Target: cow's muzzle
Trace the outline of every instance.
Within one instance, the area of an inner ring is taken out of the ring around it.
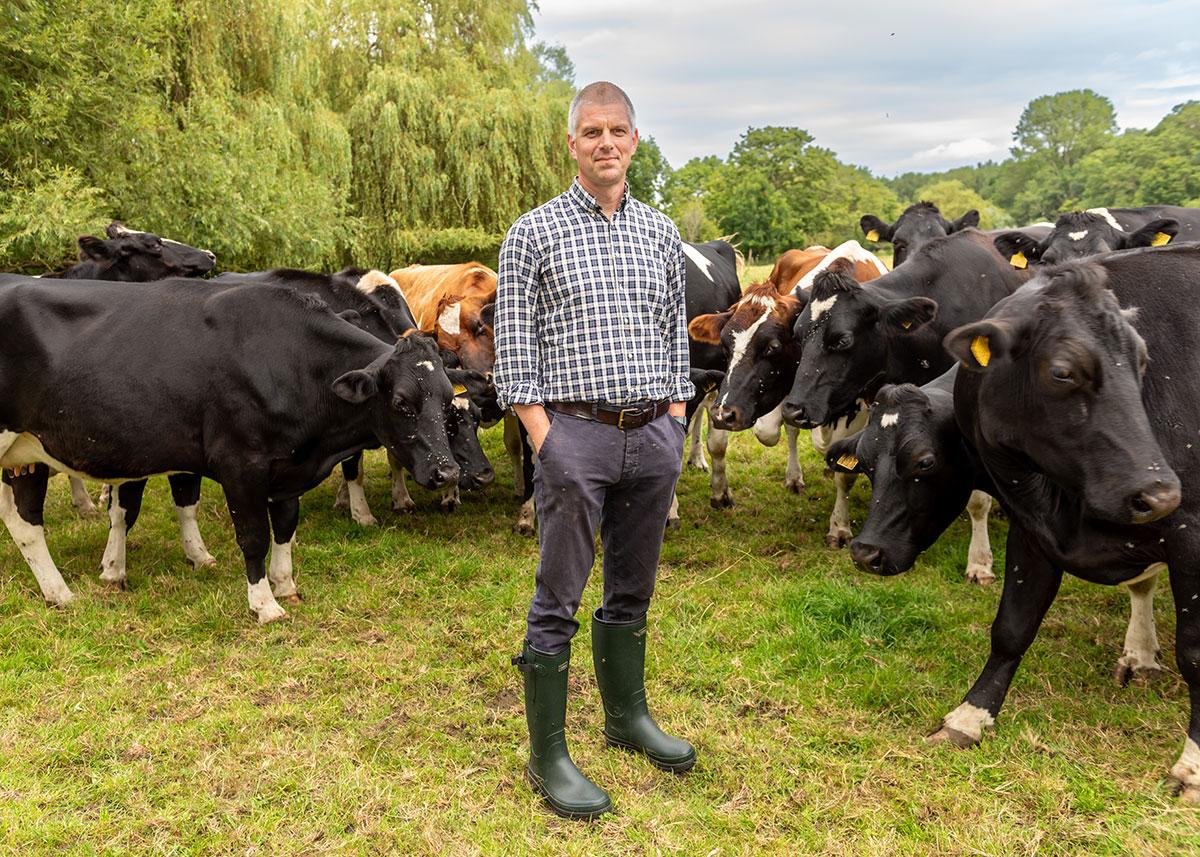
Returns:
[[[860,569],[869,573],[884,576],[890,576],[900,573],[900,569],[888,559],[882,548],[855,539],[850,546],[851,558]]]
[[[1132,523],[1139,524],[1151,523],[1169,515],[1181,504],[1181,491],[1178,479],[1161,480],[1129,497],[1126,504]]]

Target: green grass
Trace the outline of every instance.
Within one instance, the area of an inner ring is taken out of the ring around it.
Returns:
[[[392,515],[382,459],[370,457],[368,495],[384,526],[363,531],[333,510],[331,483],[304,498],[296,553],[298,582],[306,599],[280,624],[258,628],[248,615],[240,558],[218,489],[206,483],[201,525],[219,568],[193,572],[181,556],[165,481],[153,483],[130,544],[130,591],[107,593],[95,574],[105,538],[105,524],[75,518],[63,479],[51,484],[50,545],[78,599],[66,610],[47,609],[10,538],[0,539],[0,848],[4,854],[658,854],[1188,853],[1200,843],[1200,813],[1169,798],[1162,778],[1182,747],[1187,690],[1173,671],[1153,687],[1117,688],[1109,677],[1123,638],[1128,602],[1123,592],[1068,581],[1019,674],[995,732],[971,752],[925,747],[921,739],[961,698],[986,657],[987,631],[1000,590],[962,583],[968,527],[964,519],[906,576],[882,581],[862,574],[822,542],[833,491],[811,449],[804,458],[809,494],[800,498],[783,490],[784,449],[761,449],[748,434],[734,438],[728,459],[737,508],[717,512],[707,505],[707,473],[686,471],[679,490],[683,527],[668,535],[651,619],[650,694],[660,722],[696,743],[700,764],[683,778],[658,773],[640,758],[604,748],[586,624],[576,641],[568,731],[576,761],[612,796],[618,812],[595,824],[567,823],[545,811],[520,777],[525,754],[519,675],[508,663],[521,643],[536,554],[535,543],[510,532],[516,507],[496,428],[486,438],[500,481],[445,517],[429,493],[413,491],[421,507],[410,517]],[[1157,612],[1167,665],[1174,634],[1169,593],[1161,593]],[[600,598],[599,577],[588,588],[580,614],[586,616]],[[868,494],[859,485],[852,509],[861,521]],[[998,569],[1002,567],[1002,522],[994,522]]]

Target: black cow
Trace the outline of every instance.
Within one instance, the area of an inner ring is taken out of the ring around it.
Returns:
[[[791,424],[809,428],[830,423],[858,412],[861,402],[870,402],[883,383],[926,383],[947,370],[951,363],[940,343],[946,332],[961,324],[979,318],[999,299],[1009,294],[1031,275],[1008,266],[986,235],[972,228],[929,242],[900,267],[862,286],[841,270],[826,271],[815,279],[810,299],[796,320],[795,335],[802,348],[794,384],[783,404],[783,418]]]
[[[1181,241],[1200,241],[1200,209],[1171,206],[1149,206],[1140,208],[1100,208],[1061,214],[1051,232],[1039,238],[1019,232],[1001,232],[995,238],[997,249],[1014,267],[1023,268],[1031,264],[1057,264],[1118,250],[1163,245],[1174,239]]]
[[[932,240],[952,234],[966,228],[978,226],[980,218],[979,211],[970,209],[953,222],[944,218],[935,203],[921,201],[908,207],[894,223],[888,224],[872,213],[860,217],[860,227],[868,241],[891,242],[894,248],[892,268],[899,266],[913,253]]]
[[[1093,582],[1112,585],[1144,579],[1151,564],[1167,563],[1176,609],[1176,662],[1190,692],[1191,714],[1185,748],[1171,774],[1187,799],[1200,801],[1200,487],[1200,462],[1194,449],[1199,421],[1200,350],[1192,346],[1200,321],[1200,301],[1192,299],[1200,279],[1200,245],[1186,245],[1129,251],[1050,269],[997,305],[983,320],[957,328],[946,337],[946,347],[968,371],[959,372],[954,391],[956,421],[977,452],[1010,519],[1003,595],[992,630],[990,658],[962,704],[948,715],[933,739],[963,745],[975,744],[998,713],[1011,680],[1059,588],[1063,571]]]
[[[171,277],[200,277],[210,272],[215,264],[215,254],[169,239],[165,239],[153,233],[130,230],[118,221],[114,221],[106,228],[107,240],[91,236],[83,236],[78,239],[79,262],[66,270],[46,276],[53,278],[143,282]]]
[[[390,346],[337,316],[319,300],[279,287],[241,288],[176,279],[130,286],[96,281],[58,282],[0,275],[0,324],[8,334],[0,342],[0,467],[9,469],[0,492],[0,514],[30,565],[48,602],[62,604],[73,597],[47,552],[41,523],[46,479],[10,472],[38,463],[112,483],[172,471],[206,476],[222,483],[246,564],[249,606],[262,623],[285,615],[275,597],[296,597],[290,559],[301,494],[323,480],[337,463],[380,440],[425,485],[436,488],[459,478],[448,444],[446,426],[453,393],[433,342],[409,336]],[[273,528],[275,545],[268,574],[264,566]]]

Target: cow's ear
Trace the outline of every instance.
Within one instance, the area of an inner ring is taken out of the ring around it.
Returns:
[[[994,239],[994,245],[999,253],[1015,268],[1022,269],[1027,268],[1029,264],[1040,260],[1042,250],[1042,246],[1038,240],[1018,231],[1011,231],[999,234]]]
[[[89,259],[95,261],[104,261],[112,258],[105,240],[89,235],[78,237],[78,243],[80,259]]]
[[[363,321],[361,313],[352,309],[348,309],[337,313],[339,318],[352,324],[357,327],[362,328],[363,326]]]
[[[947,221],[947,233],[951,234],[966,228],[972,228],[978,226],[980,219],[980,215],[977,210],[971,209],[954,221]]]
[[[936,318],[938,309],[938,302],[926,297],[915,297],[911,298],[886,301],[880,309],[881,318],[889,327],[903,333],[915,332]]]
[[[479,313],[481,322],[486,326],[494,328],[495,312],[496,305],[494,301],[481,306]]]
[[[377,393],[378,385],[375,371],[369,369],[353,370],[342,375],[333,382],[332,388],[335,395],[348,402],[358,404],[365,402]]]
[[[721,334],[725,326],[732,317],[732,310],[721,313],[715,313],[700,315],[692,319],[688,326],[688,333],[690,338],[699,343],[715,345],[719,345],[721,341]]]
[[[445,295],[439,301],[435,328],[449,335],[454,336],[461,333],[461,302],[463,298],[457,295]]]
[[[862,431],[832,443],[826,453],[826,463],[828,468],[835,473],[859,473],[863,472],[860,461],[857,455],[857,447]]]
[[[1013,340],[1013,332],[1007,324],[992,320],[986,320],[959,327],[947,334],[943,341],[943,345],[949,354],[956,359],[969,371],[983,372],[1008,358]]]
[[[786,295],[779,299],[783,303],[786,316],[784,324],[786,329],[789,331],[793,330],[794,325],[800,314],[808,302],[808,293],[801,293],[801,295]]]
[[[1176,219],[1155,219],[1134,232],[1126,234],[1123,244],[1125,248],[1160,246],[1167,244],[1177,236],[1179,229],[1179,224]]]
[[[120,220],[113,220],[106,228],[106,235],[111,239],[115,239],[128,233],[129,231]]]
[[[889,224],[872,214],[868,214],[860,217],[860,226],[867,240],[876,242],[891,241],[894,233],[894,224]]]

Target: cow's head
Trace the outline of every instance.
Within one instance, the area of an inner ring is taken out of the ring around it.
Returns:
[[[894,245],[893,269],[902,263],[919,248],[930,241],[953,233],[965,228],[978,226],[980,217],[979,212],[973,208],[954,221],[947,221],[933,203],[922,201],[908,207],[892,225],[870,213],[860,218],[860,226],[867,239],[873,241],[889,241]]]
[[[1030,464],[1058,486],[1081,499],[1092,516],[1116,523],[1148,523],[1171,513],[1180,503],[1180,483],[1152,432],[1141,395],[1141,382],[1148,360],[1145,344],[1105,284],[1107,271],[1094,263],[1079,263],[1048,271],[997,304],[984,320],[960,327],[945,336],[945,348],[975,377],[967,380],[960,374],[957,384],[976,388],[976,431],[989,452],[989,472],[1010,462],[1014,472],[1027,473]],[[999,486],[1005,474],[992,473]]]
[[[455,460],[460,467],[459,488],[470,489],[490,484],[494,479],[494,471],[481,446],[478,436],[478,430],[482,421],[482,412],[470,393],[471,387],[481,389],[488,382],[477,373],[460,369],[447,369],[446,373],[453,387],[453,397],[448,421],[450,445]]]
[[[390,275],[375,269],[365,271],[361,269],[347,267],[333,276],[333,280],[344,284],[369,297],[378,307],[381,315],[390,332],[398,337],[410,331],[417,330],[418,326],[399,283]]]
[[[393,348],[362,369],[349,371],[334,381],[332,388],[335,395],[349,403],[370,407],[370,424],[376,437],[398,461],[413,474],[415,480],[425,488],[436,488],[458,480],[460,471],[449,446],[449,419],[454,397],[453,388],[442,365],[435,343],[428,337],[410,335],[399,339]]]
[[[883,381],[890,339],[913,334],[936,317],[937,303],[929,298],[888,299],[880,296],[873,287],[860,285],[849,272],[849,265],[838,261],[816,278],[807,304],[796,319],[794,335],[800,349],[799,365],[792,386],[783,403],[783,418],[790,424],[806,428],[829,424],[858,411],[860,398],[869,401]]]
[[[1106,209],[1065,213],[1059,216],[1052,231],[1040,241],[1019,231],[1004,232],[994,238],[996,249],[1015,267],[1024,268],[1032,264],[1051,265],[1080,259],[1117,250],[1166,244],[1179,233],[1179,222],[1173,219],[1156,219],[1133,232],[1125,232]]]
[[[456,353],[463,368],[489,375],[493,372],[495,359],[494,340],[494,323],[495,307],[494,298],[464,297],[457,295],[445,295],[439,300],[435,324],[435,330],[440,348]]]
[[[450,351],[439,350],[448,374],[453,370],[458,370],[454,383],[457,391],[458,386],[464,386],[472,402],[479,410],[481,428],[488,428],[502,420],[506,411],[500,407],[497,391],[493,379],[480,373],[462,369],[456,354]]]
[[[975,468],[955,419],[952,396],[947,392],[928,392],[912,384],[886,385],[877,394],[867,426],[859,433],[831,444],[825,460],[834,472],[864,473],[872,483],[872,500],[866,521],[851,545],[851,558],[865,571],[888,576],[911,569],[919,554],[931,546],[965,507],[975,482]]]
[[[202,276],[213,269],[216,257],[210,251],[198,249],[151,233],[129,230],[118,221],[113,221],[107,228],[107,240],[91,236],[81,236],[78,241],[80,263],[84,263],[88,278],[132,282],[143,282],[177,276],[188,277]]]
[[[761,416],[774,410],[790,386],[798,356],[791,330],[804,301],[800,298],[779,295],[773,283],[767,282],[749,286],[740,300],[725,312],[696,316],[689,324],[688,333],[697,342],[722,346],[729,362],[714,405],[710,413],[714,426],[735,431],[748,428]]]

